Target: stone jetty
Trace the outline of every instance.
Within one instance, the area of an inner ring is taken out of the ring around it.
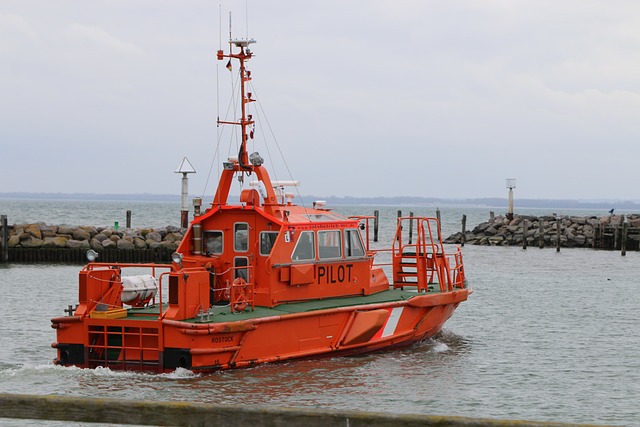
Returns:
[[[526,245],[535,246],[556,246],[558,235],[560,239],[560,246],[565,247],[609,249],[619,249],[623,238],[629,250],[638,250],[640,243],[640,214],[631,215],[612,215],[600,217],[594,216],[583,217],[577,216],[531,216],[515,215],[511,220],[504,216],[493,216],[487,221],[464,233],[465,243],[474,245],[503,246],[517,245],[522,246]],[[462,243],[463,232],[458,232],[448,237],[444,243]]]
[[[91,248],[99,253],[99,261],[107,262],[142,263],[170,263],[171,255],[177,248],[187,230],[172,226],[153,228],[124,228],[84,226],[50,225],[43,223],[17,224],[8,225],[5,221],[6,227],[2,227],[2,240],[7,244],[0,244],[2,254],[0,262],[43,262],[56,263],[60,262],[81,263],[86,262],[85,252]]]
[[[128,250],[160,249],[175,251],[183,237],[185,231],[178,227],[170,226],[159,228],[116,229],[112,227],[49,225],[42,223],[35,223],[31,224],[20,224],[11,226],[9,231],[8,248],[55,248],[92,249],[99,251],[111,249]]]

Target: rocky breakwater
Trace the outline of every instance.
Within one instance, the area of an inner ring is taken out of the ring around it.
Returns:
[[[18,224],[10,227],[8,243],[9,249],[16,248],[47,249],[45,248],[93,249],[99,252],[106,250],[150,250],[175,251],[183,237],[184,231],[177,227],[171,226],[158,228],[117,229],[109,227],[80,226],[76,227],[61,225],[48,225],[44,223],[34,223],[32,224]]]
[[[471,231],[467,231],[464,235],[466,244],[496,246],[524,245],[525,238],[527,245],[546,246],[556,246],[559,233],[561,247],[619,249],[619,243],[623,238],[628,239],[627,248],[636,250],[640,244],[640,214],[631,215],[612,215],[600,217],[594,216],[583,217],[577,216],[524,216],[516,215],[510,220],[504,216],[496,216],[478,225]],[[462,243],[462,231],[448,237],[444,243]],[[621,234],[626,221],[628,234],[623,237]]]

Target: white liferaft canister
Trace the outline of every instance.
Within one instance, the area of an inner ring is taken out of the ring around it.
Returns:
[[[156,278],[151,275],[139,275],[137,276],[126,276],[122,277],[122,281],[123,289],[121,299],[123,303],[129,303],[135,301],[146,301],[152,298],[156,295],[158,287]]]

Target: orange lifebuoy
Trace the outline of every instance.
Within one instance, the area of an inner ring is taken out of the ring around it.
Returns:
[[[246,287],[247,284],[245,280],[241,277],[238,277],[233,281],[233,285],[236,286],[241,286]]]

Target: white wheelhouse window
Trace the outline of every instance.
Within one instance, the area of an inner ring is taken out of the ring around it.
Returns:
[[[313,231],[305,231],[301,232],[293,252],[292,255],[292,261],[307,261],[315,259],[315,237]]]
[[[318,232],[318,259],[338,259],[342,257],[342,242],[340,230],[323,230]]]
[[[266,256],[270,255],[272,249],[276,241],[279,232],[269,231],[264,231],[260,233],[260,255]]]
[[[224,235],[223,231],[219,230],[209,230],[204,232],[205,244],[205,253],[208,255],[219,255],[223,253],[224,243]]]
[[[345,257],[364,257],[365,253],[360,233],[357,229],[345,229]]]
[[[234,250],[237,252],[247,252],[249,247],[249,223],[239,223],[234,223]]]

